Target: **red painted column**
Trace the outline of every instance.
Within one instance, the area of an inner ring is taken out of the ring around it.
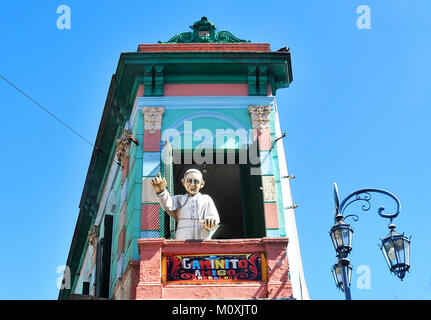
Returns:
[[[141,226],[140,230],[146,233],[145,238],[156,237],[161,237],[160,226],[163,225],[159,222],[160,217],[159,213],[160,209],[155,192],[151,185],[151,181],[153,177],[144,176],[142,183],[142,194],[141,217]],[[143,106],[142,110],[144,121],[144,133],[143,150],[144,154],[154,152],[160,152],[162,118],[164,113],[164,106],[154,107]]]
[[[165,239],[161,238],[147,238],[145,239],[139,239],[138,241],[139,255],[140,253],[139,281],[136,290],[136,300],[149,299],[163,299],[163,291],[161,279],[162,248],[163,248]]]
[[[279,227],[278,212],[277,203],[273,202],[275,203],[264,203],[265,220],[266,228],[269,229],[278,229]]]
[[[154,130],[154,133],[149,130],[144,130],[144,142],[143,151],[146,152],[156,152],[160,151],[161,134],[161,130],[159,128],[158,130]]]
[[[123,185],[126,178],[128,177],[129,173],[129,169],[130,155],[126,156],[122,165],[121,171],[122,171],[121,185]]]
[[[261,151],[270,151],[272,146],[270,130],[269,128],[264,128],[258,133],[259,149]]]
[[[268,292],[268,298],[292,298],[292,287],[289,278],[289,267],[286,252],[288,242],[288,238],[283,238],[263,238],[262,241],[264,245],[266,253],[266,257],[268,272],[268,284],[267,288]]]
[[[131,272],[131,279],[132,283],[131,294],[131,299],[136,300],[136,291],[139,281],[140,261],[138,260],[131,260],[129,263],[130,268],[132,269]]]

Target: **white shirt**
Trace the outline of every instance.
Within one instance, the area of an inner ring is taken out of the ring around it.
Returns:
[[[211,239],[210,231],[204,228],[200,222],[206,218],[211,218],[216,219],[216,224],[218,225],[220,221],[218,212],[212,199],[209,195],[202,194],[198,192],[194,195],[177,195],[171,196],[166,189],[158,195],[158,201],[163,209],[172,217],[177,218],[177,226],[175,239],[181,240],[194,239]]]

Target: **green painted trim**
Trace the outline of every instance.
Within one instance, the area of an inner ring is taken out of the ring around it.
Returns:
[[[249,66],[248,69],[248,83],[249,95],[252,96],[257,95],[257,75],[256,71],[257,67],[255,66]]]
[[[153,82],[155,75],[154,68],[163,64],[163,83],[248,83],[248,66],[261,66],[267,68],[267,76],[274,79],[273,91],[282,88],[288,87],[291,80],[291,67],[289,66],[290,52],[165,52],[161,53],[153,52],[129,52],[121,54],[117,69],[118,79],[118,96],[123,96],[124,101],[132,101],[130,89],[135,83],[138,76],[144,74],[145,96],[151,96],[155,95]]]
[[[145,66],[144,69],[144,96],[152,96],[153,92],[152,89],[153,87],[152,82],[153,77],[152,72],[153,67],[151,66]]]
[[[259,66],[258,77],[257,76],[258,90],[258,95],[261,96],[267,96],[267,67],[265,66]]]
[[[143,84],[144,80],[142,76],[137,76],[134,81],[131,91],[128,102],[126,103],[129,105],[134,105],[135,97],[136,99],[137,94],[140,84]]]
[[[109,174],[111,167],[110,165],[107,165],[104,172],[101,184],[103,187],[99,189],[99,191],[97,195],[97,203],[100,203],[101,198],[103,194],[105,184]],[[109,153],[110,155],[107,163],[112,164],[115,157],[116,144],[113,144]],[[120,128],[118,128],[116,136],[118,136],[119,133],[118,132]],[[118,173],[118,169],[117,167],[117,171],[116,175]]]
[[[80,271],[82,268],[82,264],[85,258],[85,255],[87,250],[84,250],[81,255],[78,266],[77,271]],[[79,279],[79,275],[78,277],[76,272],[75,280],[74,278],[73,284],[71,287],[71,293],[75,292],[76,286]],[[89,244],[88,243],[88,237],[87,240],[85,243],[84,248],[86,248],[87,249]]]
[[[157,96],[163,96],[163,86],[164,82],[163,75],[163,70],[164,66],[162,65],[158,65],[160,66],[155,66],[154,86],[154,95]]]
[[[210,83],[237,84],[244,83],[248,83],[248,78],[247,74],[222,74],[214,75],[209,73],[207,74],[171,74],[165,76],[165,84],[185,84],[183,83],[191,84]]]

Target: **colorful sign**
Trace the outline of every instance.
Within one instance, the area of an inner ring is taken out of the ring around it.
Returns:
[[[266,263],[263,253],[256,253],[254,254],[240,254],[204,255],[167,255],[163,257],[163,273],[162,277],[164,282],[176,281],[187,282],[205,282],[212,281],[221,282],[225,281],[229,282],[244,281],[266,281]]]

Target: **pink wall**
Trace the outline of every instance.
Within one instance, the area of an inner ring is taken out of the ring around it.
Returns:
[[[212,83],[208,84],[164,84],[164,96],[248,96],[248,84],[217,84]],[[144,97],[144,86],[140,85],[137,93],[137,97]],[[272,96],[271,85],[268,83],[267,88],[268,96]]]
[[[248,96],[248,84],[220,84],[210,83],[208,84],[168,84],[164,85],[164,96]],[[267,86],[267,95],[272,96],[271,86],[269,83]]]
[[[167,96],[248,96],[248,84],[165,84],[164,87],[164,95]]]

